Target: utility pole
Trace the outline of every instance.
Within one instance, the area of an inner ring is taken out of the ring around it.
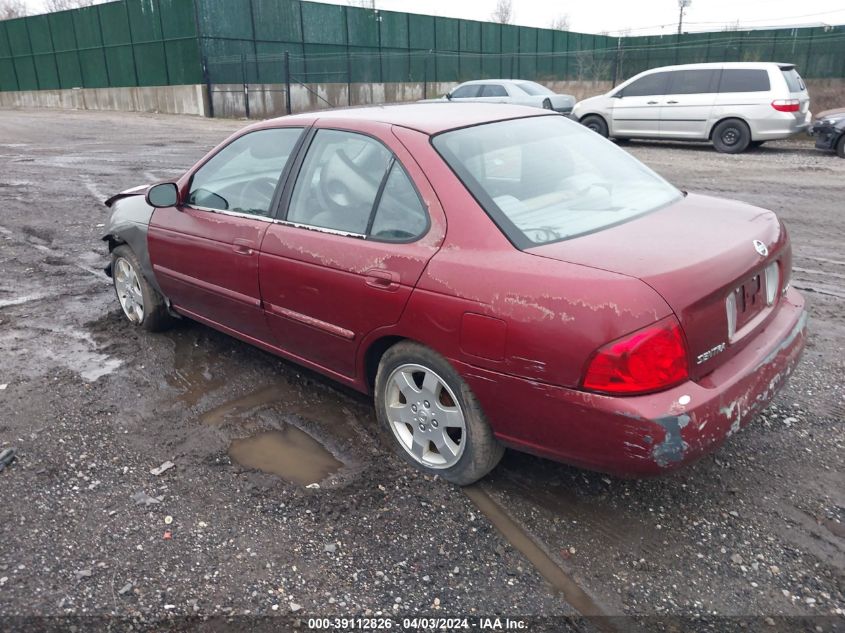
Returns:
[[[682,29],[684,13],[685,9],[690,6],[692,0],[678,0],[679,8],[678,36],[682,34]]]

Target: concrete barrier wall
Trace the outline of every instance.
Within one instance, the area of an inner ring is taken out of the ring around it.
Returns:
[[[208,106],[205,87],[201,85],[185,85],[181,86],[137,87],[88,89],[78,89],[0,92],[0,108],[34,108],[41,107],[67,109],[151,112],[208,116]]]
[[[247,115],[243,84],[217,84],[212,87],[210,104],[206,86],[199,85],[123,88],[0,92],[0,108],[25,108],[40,107],[72,109],[130,111],[209,116],[212,112],[215,117],[242,118]],[[397,103],[438,98],[456,86],[449,82],[429,83],[392,82],[388,83],[359,83],[291,84],[291,106],[294,113],[341,107],[385,103]],[[250,118],[261,119],[284,115],[286,111],[285,86],[281,84],[249,84],[248,88]],[[806,81],[812,102],[811,107],[814,112],[845,106],[845,79],[811,79]],[[571,94],[578,100],[606,92],[612,88],[610,81],[556,81],[543,83],[555,92]]]

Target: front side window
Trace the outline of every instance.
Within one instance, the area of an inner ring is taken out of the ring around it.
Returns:
[[[719,92],[724,93],[755,92],[765,92],[770,90],[770,84],[768,72],[762,69],[758,70],[750,69],[724,69],[721,74],[721,78]]]
[[[531,117],[480,125],[444,133],[433,137],[434,146],[498,226],[519,249],[570,238],[616,225],[657,209],[681,198],[679,191],[627,153],[581,126],[561,117]]]
[[[669,72],[657,72],[640,78],[622,89],[621,96],[626,97],[647,96],[662,95],[666,93],[666,86]]]
[[[478,96],[482,86],[478,84],[471,84],[469,85],[460,86],[451,93],[451,98],[474,98]]]
[[[497,84],[487,84],[483,86],[481,94],[482,97],[507,97],[508,95],[507,91],[504,86]]]
[[[350,132],[331,130],[319,130],[312,141],[301,167],[290,202],[287,220],[296,223],[361,235],[366,235],[369,220],[383,180],[392,160],[392,154],[385,146],[370,137]]]
[[[672,71],[670,74],[669,84],[667,90],[667,94],[696,94],[711,93],[715,92],[719,73],[718,69],[698,69],[694,70]]]
[[[236,212],[269,217],[271,210],[271,205],[279,178],[302,132],[302,128],[278,128],[252,132],[238,138],[221,150],[196,171],[192,179],[187,204],[195,207]]]

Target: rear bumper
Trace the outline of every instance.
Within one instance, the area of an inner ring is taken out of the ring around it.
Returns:
[[[752,140],[771,140],[784,139],[807,131],[810,127],[812,119],[812,115],[809,111],[805,113],[803,117],[797,118],[791,113],[783,113],[774,111],[764,118],[749,121],[751,122]]]
[[[798,363],[805,344],[807,320],[802,296],[792,288],[782,300],[774,318],[750,345],[699,382],[687,382],[664,392],[634,397],[608,397],[540,383],[459,365],[459,369],[477,396],[498,438],[512,447],[584,468],[633,477],[661,474],[688,464],[720,446],[724,441],[750,422],[755,414],[765,408],[784,385]]]

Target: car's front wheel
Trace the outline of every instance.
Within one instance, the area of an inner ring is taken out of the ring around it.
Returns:
[[[715,149],[722,153],[740,153],[746,150],[749,146],[751,142],[751,134],[747,124],[738,119],[728,119],[721,122],[714,128],[712,138]]]
[[[133,324],[149,331],[159,331],[166,328],[170,324],[171,318],[169,314],[163,297],[146,279],[141,271],[141,267],[136,256],[129,246],[122,245],[115,248],[112,252],[112,275],[113,283],[118,300],[125,316]]]
[[[580,120],[580,123],[589,129],[606,138],[607,138],[609,133],[607,123],[601,116],[595,115],[587,115]]]
[[[381,359],[375,381],[375,400],[377,416],[400,456],[413,465],[458,485],[470,485],[485,475],[496,466],[503,454],[504,448],[495,438],[475,397],[467,384],[444,358],[428,348],[412,342],[401,342],[390,348]]]
[[[836,151],[837,155],[841,158],[845,158],[845,132],[840,137],[836,145]]]

